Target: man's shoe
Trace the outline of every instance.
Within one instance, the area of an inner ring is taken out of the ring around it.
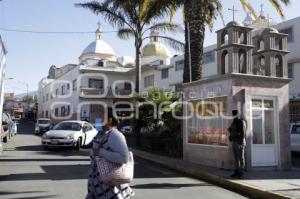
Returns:
[[[239,178],[237,179],[243,179],[244,178],[244,174],[243,173],[239,173],[237,177]]]
[[[230,175],[231,178],[235,178],[239,176],[239,175],[236,171],[234,174]]]

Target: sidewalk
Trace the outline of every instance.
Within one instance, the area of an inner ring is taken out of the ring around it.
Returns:
[[[225,170],[208,167],[176,159],[158,155],[134,149],[130,149],[133,151],[134,155],[144,159],[146,159],[172,169],[180,171],[185,173],[193,177],[209,182],[245,195],[249,197],[254,198],[281,199],[300,198],[300,170],[295,169],[292,171],[253,171],[245,173],[245,179],[241,180],[231,179],[229,177],[232,171]]]

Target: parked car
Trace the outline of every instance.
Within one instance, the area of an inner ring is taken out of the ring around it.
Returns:
[[[1,134],[1,138],[3,142],[7,142],[9,141],[11,137],[10,126],[11,125],[10,122],[8,115],[6,113],[2,113],[2,125]]]
[[[132,127],[130,126],[125,126],[121,128],[120,131],[124,134],[130,134],[134,131],[132,131]]]
[[[291,139],[291,151],[293,151],[300,152],[300,122],[296,122],[298,123],[293,123],[290,125]]]
[[[42,144],[46,150],[49,147],[75,147],[79,151],[82,146],[86,146],[91,143],[98,132],[90,123],[83,121],[65,121],[57,124],[53,129],[46,132],[42,137]]]
[[[35,134],[39,134],[44,133],[50,130],[53,126],[53,125],[50,119],[48,118],[39,118],[36,123],[35,126]]]

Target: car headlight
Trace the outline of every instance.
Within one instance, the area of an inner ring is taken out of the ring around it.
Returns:
[[[35,130],[39,130],[39,127],[37,126],[36,125]]]
[[[75,139],[74,138],[72,135],[71,136],[67,136],[66,139],[71,140]]]
[[[49,138],[46,133],[41,137],[44,139],[45,139]]]

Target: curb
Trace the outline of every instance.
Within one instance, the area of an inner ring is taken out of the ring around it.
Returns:
[[[201,171],[186,164],[182,161],[175,159],[167,157],[156,155],[146,152],[130,148],[134,155],[138,157],[158,164],[164,167],[178,171],[186,174],[194,178],[200,179],[219,186],[233,191],[252,198],[263,199],[294,199],[293,197],[285,196],[286,195],[276,193],[261,189],[260,188],[233,181],[229,179],[215,175],[208,173],[210,172]]]

